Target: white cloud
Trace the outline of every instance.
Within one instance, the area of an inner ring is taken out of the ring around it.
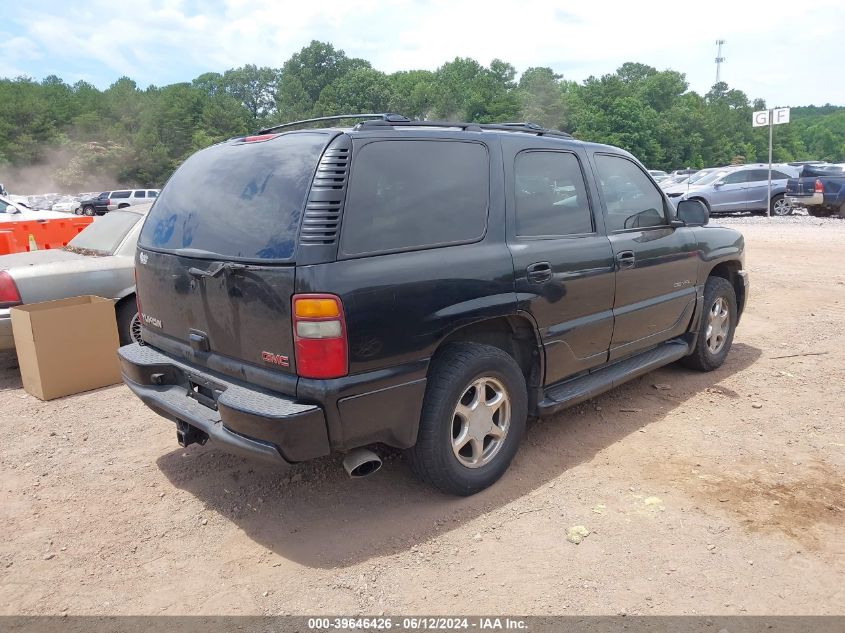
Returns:
[[[522,70],[530,66],[548,65],[572,80],[611,72],[625,61],[638,61],[685,72],[694,90],[706,91],[714,79],[715,38],[727,39],[723,78],[750,95],[781,104],[845,102],[845,87],[822,72],[834,70],[845,53],[841,32],[845,9],[838,0],[820,0],[800,9],[793,3],[715,0],[690,5],[666,0],[650,3],[597,0],[588,3],[523,0],[519,4],[462,0],[346,0],[342,3],[259,0],[137,0],[131,3],[91,0],[83,11],[68,9],[63,2],[44,8],[14,8],[12,18],[21,26],[16,34],[28,37],[28,46],[3,47],[0,74],[25,71],[40,77],[45,67],[71,80],[69,74],[98,76],[105,85],[124,73],[142,84],[184,81],[208,70],[220,71],[247,63],[278,66],[313,38],[331,42],[351,55],[365,57],[385,72],[413,68],[433,69],[456,56],[470,56],[486,64],[498,56]]]

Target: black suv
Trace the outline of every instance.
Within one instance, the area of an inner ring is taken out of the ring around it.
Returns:
[[[125,383],[153,410],[176,423],[181,445],[212,440],[232,451],[284,465],[343,451],[350,474],[363,474],[378,467],[378,456],[360,447],[379,443],[406,450],[413,471],[446,492],[468,496],[490,485],[504,473],[518,448],[527,418],[554,413],[676,359],[702,371],[716,369],[726,357],[748,293],[743,236],[727,228],[707,227],[707,209],[698,201],[681,201],[677,213],[641,164],[623,149],[582,142],[532,124],[419,123],[397,115],[380,115],[348,127],[289,130],[288,124],[224,142],[194,154],[176,171],[153,206],[141,232],[136,260],[137,290],[145,343],[119,349]]]

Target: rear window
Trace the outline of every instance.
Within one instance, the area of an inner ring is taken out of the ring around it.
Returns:
[[[192,256],[252,260],[289,260],[293,258],[302,209],[320,156],[330,138],[330,134],[315,132],[296,132],[282,135],[269,141],[253,143],[229,142],[210,147],[193,155],[176,171],[158,197],[142,230],[139,242],[144,247],[162,250],[190,250]]]
[[[74,252],[80,252],[84,254],[103,255],[112,255],[135,224],[143,217],[135,212],[114,211],[96,220],[72,239],[64,249]]]
[[[451,141],[398,140],[373,142],[364,146],[355,159],[342,225],[341,249],[347,255],[404,250],[472,241],[482,237],[486,229],[489,189],[489,160],[486,147],[478,143]]]

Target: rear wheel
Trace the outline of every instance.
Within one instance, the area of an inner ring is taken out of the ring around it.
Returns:
[[[695,348],[691,354],[681,360],[684,365],[702,371],[713,371],[722,365],[731,347],[737,320],[737,308],[735,292],[730,282],[720,277],[709,277],[705,285],[704,300],[704,307]]]
[[[817,217],[828,217],[833,214],[829,209],[819,206],[810,206],[812,207],[807,207],[807,211],[810,216]]]
[[[527,388],[521,369],[510,355],[495,347],[472,343],[455,343],[438,353],[430,369],[416,445],[405,452],[412,470],[421,479],[447,493],[464,496],[472,495],[490,486],[504,474],[517,450],[524,430],[527,416]]]
[[[134,300],[134,296],[130,296],[120,301],[116,308],[116,315],[119,338],[121,345],[127,345],[134,342],[141,342],[140,337],[140,320],[137,311],[137,306]]]
[[[94,216],[95,214],[95,210],[93,206],[89,205],[85,205],[83,208],[83,214],[86,216]]]
[[[779,216],[784,216],[791,215],[793,212],[792,208],[790,204],[783,194],[778,194],[771,199],[771,209],[772,215]]]

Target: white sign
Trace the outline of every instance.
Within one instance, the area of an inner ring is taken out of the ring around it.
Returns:
[[[779,109],[766,110],[754,112],[752,118],[752,123],[753,127],[769,126],[771,117],[771,124],[774,125],[789,123],[790,119],[790,108],[777,108]]]

